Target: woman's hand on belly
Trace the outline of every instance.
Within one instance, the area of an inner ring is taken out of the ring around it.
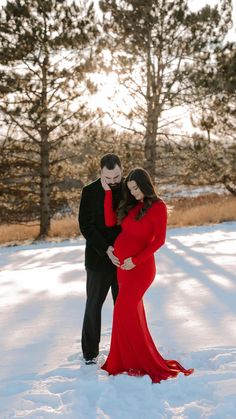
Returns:
[[[131,257],[127,258],[126,258],[121,266],[121,269],[127,270],[131,270],[132,269],[136,266],[133,262]]]

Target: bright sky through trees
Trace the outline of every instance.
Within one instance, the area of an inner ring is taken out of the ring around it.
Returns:
[[[93,109],[101,108],[103,111],[113,115],[117,122],[121,125],[125,125],[125,118],[119,115],[118,120],[114,115],[119,109],[128,114],[133,105],[131,97],[128,97],[126,89],[121,85],[119,83],[117,74],[114,71],[109,74],[99,73],[93,75],[93,80],[98,86],[98,93],[92,98],[91,105]],[[192,11],[196,11],[207,4],[214,6],[220,2],[220,0],[189,0],[189,5]],[[236,0],[232,0],[233,6],[233,27],[230,32],[229,39],[236,40]],[[191,130],[191,126],[189,123],[189,118],[185,117],[183,109],[177,110],[176,118],[180,118],[184,120],[183,124],[187,131]],[[98,6],[99,0],[94,0],[95,7],[98,11]],[[111,119],[109,117],[105,117],[105,122],[111,123]],[[0,0],[0,6],[5,4],[7,0]]]

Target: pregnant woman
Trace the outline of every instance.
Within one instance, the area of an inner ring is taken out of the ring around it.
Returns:
[[[136,168],[130,172],[125,181],[123,199],[117,212],[113,212],[111,190],[102,178],[102,184],[105,191],[104,212],[106,225],[110,227],[120,223],[122,230],[114,244],[114,252],[120,263],[117,272],[119,291],[114,310],[111,343],[110,352],[106,361],[102,368],[112,375],[126,373],[130,375],[141,376],[148,374],[151,378],[153,383],[158,383],[162,380],[177,376],[181,372],[189,376],[194,369],[187,370],[176,361],[163,359],[155,345],[148,329],[142,298],[154,279],[156,271],[154,254],[165,242],[167,215],[165,203],[157,196],[149,175],[143,168]]]

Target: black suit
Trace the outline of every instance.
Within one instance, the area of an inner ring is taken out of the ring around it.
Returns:
[[[116,268],[110,260],[106,252],[109,246],[113,244],[120,231],[120,226],[108,227],[105,226],[104,215],[104,191],[102,187],[100,179],[97,180],[83,188],[80,205],[79,218],[79,223],[81,232],[86,239],[85,258],[85,265],[87,273],[87,298],[82,333],[82,347],[84,358],[89,359],[97,356],[99,352],[99,346],[101,330],[101,314],[102,306],[108,293],[110,287],[111,287],[114,303],[118,293],[118,288],[116,276]],[[121,186],[119,188],[112,190],[113,198],[113,205],[116,209],[121,199]]]

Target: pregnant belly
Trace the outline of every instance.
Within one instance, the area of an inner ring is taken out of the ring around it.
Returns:
[[[123,260],[129,257],[131,257],[137,254],[143,249],[144,245],[135,237],[132,238],[132,236],[121,233],[117,238],[114,244],[114,254],[119,258],[120,262],[123,262]]]

